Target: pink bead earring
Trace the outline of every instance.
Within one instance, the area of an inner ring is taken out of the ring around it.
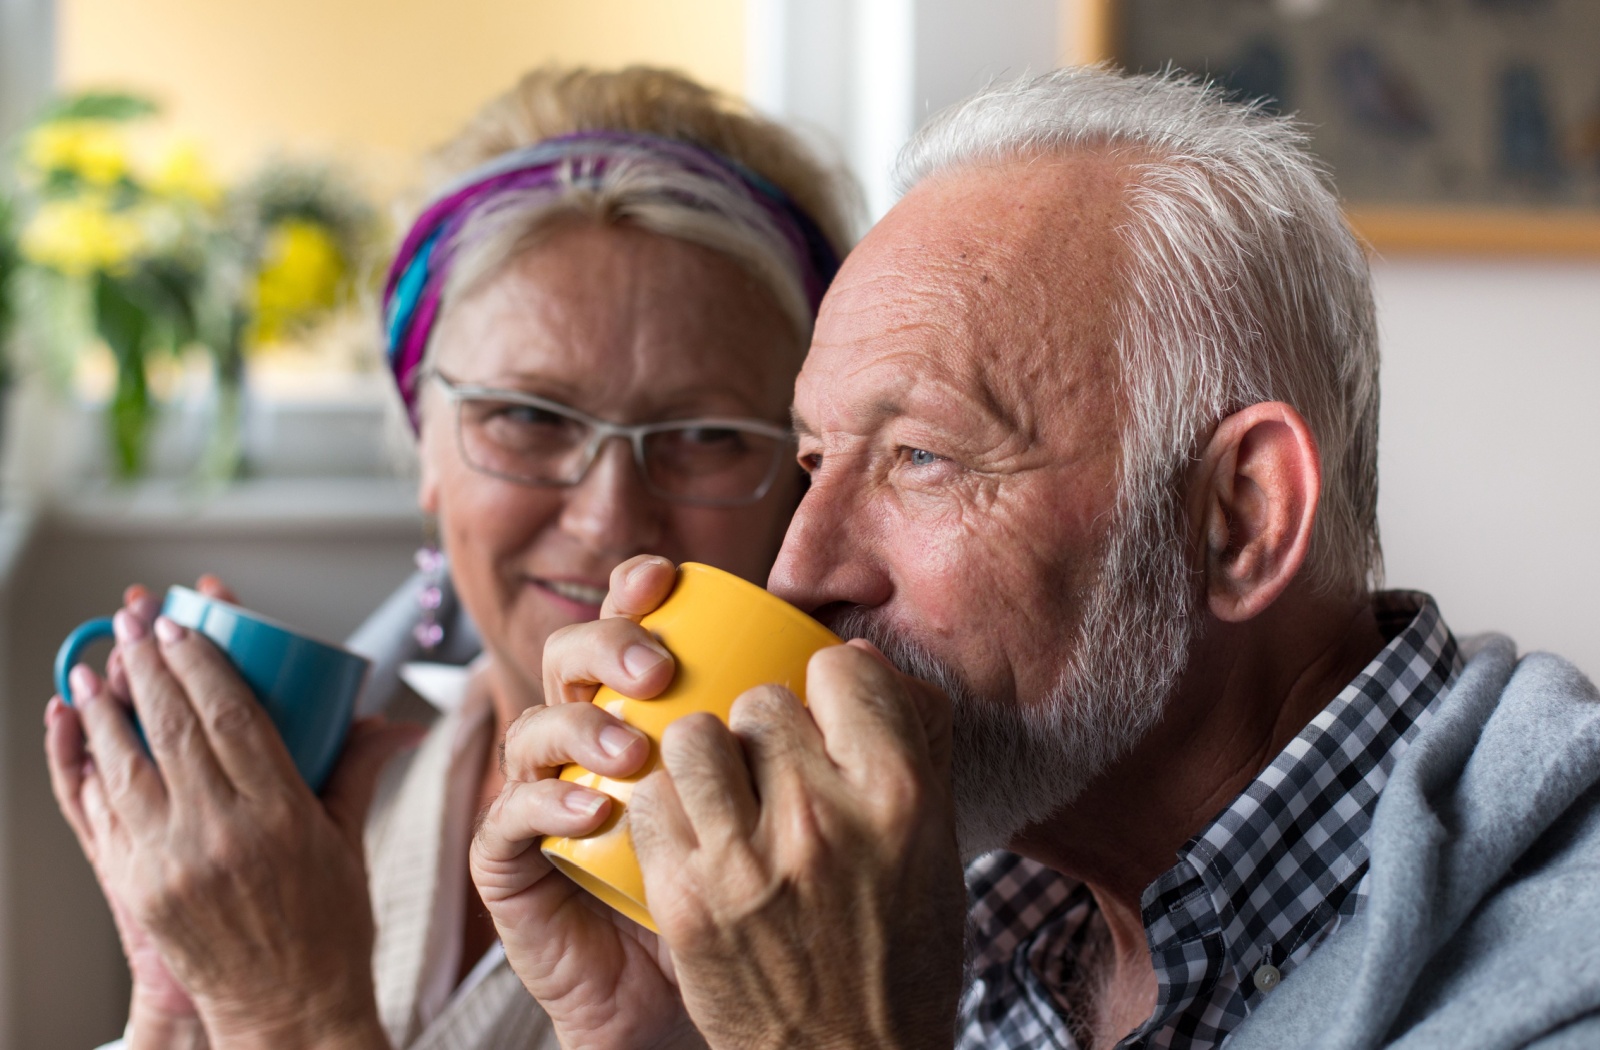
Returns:
[[[438,621],[439,610],[442,604],[446,559],[438,544],[436,526],[430,520],[427,526],[427,538],[415,555],[416,567],[425,575],[424,583],[418,594],[420,617],[413,631],[415,639],[425,652],[431,653],[443,641],[444,627]]]

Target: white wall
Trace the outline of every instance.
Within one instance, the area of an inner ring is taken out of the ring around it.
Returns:
[[[1380,516],[1391,585],[1423,588],[1434,593],[1448,622],[1458,633],[1493,629],[1508,632],[1524,648],[1553,648],[1600,678],[1600,261],[1568,262],[1400,259],[1378,262],[1375,271],[1384,352]]]
[[[775,0],[747,0],[747,94],[758,108],[798,123],[816,133],[824,148],[843,155],[863,185],[869,218],[877,219],[894,202],[891,168],[899,148],[928,116],[976,91],[991,80],[1053,69],[1061,56],[1063,6],[1058,0]]]

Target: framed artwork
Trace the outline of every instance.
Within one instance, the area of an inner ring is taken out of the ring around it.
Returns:
[[[1412,251],[1600,255],[1600,3],[1595,0],[1079,0],[1077,57],[1142,72],[1174,67],[1213,79],[1241,99],[1258,99],[1272,111],[1293,113],[1308,126],[1314,151],[1330,166],[1354,226],[1381,252]]]

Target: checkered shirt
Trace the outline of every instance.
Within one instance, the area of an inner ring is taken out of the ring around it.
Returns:
[[[1371,817],[1391,769],[1461,669],[1457,646],[1431,598],[1416,592],[1385,592],[1375,598],[1379,625],[1390,642],[1233,802],[1179,852],[1177,863],[1144,891],[1141,910],[1159,987],[1155,1011],[1118,1049],[1218,1047],[1270,990],[1364,902]],[[1021,856],[995,851],[968,865],[970,980],[961,1004],[958,1050],[983,1048],[1080,1050],[1065,1017],[1065,993],[1097,905],[1085,885]]]

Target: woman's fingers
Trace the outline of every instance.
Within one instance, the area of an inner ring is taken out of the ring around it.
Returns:
[[[614,716],[590,704],[567,704],[554,707],[540,706],[527,709],[507,730],[502,753],[502,768],[509,780],[534,781],[555,776],[561,766],[574,762],[603,776],[620,777],[631,775],[641,768],[651,752],[648,737]]]
[[[100,794],[107,812],[133,832],[162,829],[166,818],[167,794],[162,779],[141,746],[123,709],[110,697],[100,679],[87,667],[81,664],[70,673],[74,704],[79,712],[94,763],[94,772],[85,777],[82,796],[97,842],[102,841],[91,807],[89,788]]]
[[[83,807],[81,795],[87,754],[84,749],[83,727],[76,711],[53,695],[46,707],[45,724],[45,747],[52,792],[59,808],[91,862],[95,860],[95,841]]]
[[[239,600],[235,592],[216,575],[208,573],[200,576],[196,583],[195,589],[205,596],[233,604],[239,604]]]
[[[637,619],[652,611],[664,601],[676,583],[676,568],[670,560],[656,555],[640,555],[623,562],[612,571],[607,595],[602,605],[601,618],[622,617]]]
[[[666,648],[650,633],[632,620],[615,617],[565,627],[553,633],[546,642],[543,659],[544,702],[551,706],[591,700],[598,685],[607,685],[626,696],[643,699],[657,695],[670,684],[676,667]]]
[[[103,848],[115,851],[114,840],[120,835],[122,830],[108,801],[106,787],[95,766],[91,763],[82,781],[81,795],[84,815],[94,841]],[[92,865],[98,866],[98,858],[91,858]]]
[[[153,626],[154,621],[159,614],[160,605],[156,598],[141,584],[133,584],[126,589],[123,596],[123,609],[136,618],[147,633]],[[131,694],[122,655],[118,648],[114,647],[108,657],[106,665],[106,680],[110,692],[120,701],[131,706]]]
[[[205,743],[206,754],[240,793],[257,798],[304,787],[298,773],[272,721],[228,659],[206,638],[163,617],[157,620],[154,633],[159,649],[130,650],[128,658],[142,719],[148,705],[139,692],[141,671],[162,696],[175,691],[181,703],[190,708]],[[166,764],[158,750],[158,761]]]
[[[175,793],[182,796],[208,797],[231,790],[212,750],[207,733],[184,687],[169,669],[156,640],[145,624],[125,608],[114,616],[113,625],[141,729],[162,778]]]

